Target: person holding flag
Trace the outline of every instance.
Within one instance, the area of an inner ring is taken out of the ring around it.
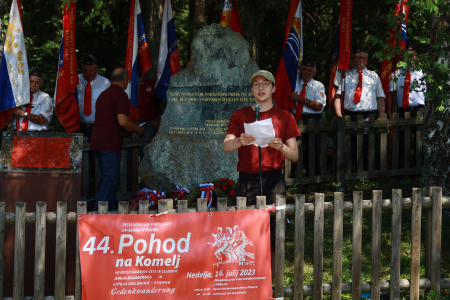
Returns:
[[[318,124],[319,124],[322,116],[322,112],[326,103],[326,98],[324,85],[320,82],[313,79],[313,78],[317,72],[315,62],[310,58],[308,58],[303,60],[299,69],[301,74],[301,78],[296,91],[289,94],[289,99],[295,102],[295,107],[291,110],[297,120],[303,120],[303,125]],[[315,135],[315,174],[320,175],[320,134],[318,131]],[[304,156],[304,164],[308,169],[309,165],[307,162],[310,156],[309,151],[309,139],[308,134],[302,138],[305,144],[306,152]],[[313,173],[312,169],[309,173]]]
[[[345,97],[343,103],[344,107],[344,115],[350,115],[352,121],[357,121],[357,115],[363,115],[363,121],[369,121],[369,115],[374,114],[377,110],[379,113],[379,119],[385,111],[385,96],[380,79],[376,72],[371,71],[366,68],[368,60],[368,53],[360,44],[355,46],[352,57],[353,61],[353,69],[346,72],[345,91]],[[364,169],[368,170],[368,145],[369,141],[368,132],[368,127],[364,131],[363,143],[364,163]],[[340,85],[336,91],[334,104],[337,117],[342,117],[341,108],[341,92],[344,88]],[[353,169],[356,169],[356,131],[352,137],[352,161]]]
[[[155,85],[155,96],[167,103],[167,97],[166,93],[170,82],[170,77],[180,71],[180,66],[177,42],[171,0],[166,0],[164,6],[163,18],[161,34],[157,73],[157,77]]]
[[[15,108],[14,113],[9,117],[8,123],[11,124],[13,129],[16,130],[15,120],[18,118],[19,130],[23,132],[32,132],[47,131],[53,115],[53,106],[51,97],[46,93],[40,90],[43,83],[43,78],[41,73],[37,67],[30,73],[29,79],[30,81],[30,101],[27,105]]]
[[[237,1],[235,0],[232,1],[228,0],[223,0],[225,1],[223,10],[221,18],[220,25],[223,27],[231,27],[231,29],[235,32],[240,33],[238,34],[243,35],[239,11],[237,5]]]
[[[17,0],[13,0],[11,7],[8,27],[7,29],[0,69],[0,129],[4,127],[6,123],[17,107],[30,103],[30,85],[28,73],[28,66],[20,8],[20,2]]]

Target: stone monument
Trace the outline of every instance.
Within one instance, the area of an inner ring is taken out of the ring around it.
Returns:
[[[224,153],[222,147],[231,115],[234,110],[254,104],[254,98],[251,92],[250,83],[251,75],[259,69],[254,60],[250,57],[248,42],[240,35],[232,31],[230,27],[224,28],[218,24],[212,24],[199,30],[191,45],[192,56],[187,68],[172,76],[167,95],[168,101],[159,132],[146,149],[145,156],[139,168],[139,174],[149,188],[168,192],[175,189],[175,185],[190,188],[197,188],[199,184],[227,177],[237,180],[238,174],[236,169],[238,161],[237,152],[229,153]]]

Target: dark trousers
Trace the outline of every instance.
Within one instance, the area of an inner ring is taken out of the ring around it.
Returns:
[[[108,210],[111,211],[116,209],[116,205],[115,192],[119,179],[120,162],[121,158],[121,153],[116,152],[112,151],[95,151],[102,177],[102,181],[97,197],[95,201],[95,210],[98,211],[98,201],[108,201]]]
[[[400,168],[404,167],[404,154],[406,150],[405,147],[404,143],[405,133],[405,126],[401,126],[399,132],[399,139],[400,137],[399,146],[399,166]],[[399,118],[404,118],[405,116],[405,112],[411,112],[411,117],[413,118],[417,117],[417,113],[420,111],[424,112],[424,105],[418,105],[413,107],[409,107],[405,110],[403,107],[396,109],[399,114]],[[417,152],[416,147],[415,148],[416,140],[416,126],[411,126],[411,149],[414,149],[414,156]],[[411,157],[414,158],[413,154]],[[415,159],[412,160],[415,162]]]
[[[351,138],[351,151],[352,153],[351,157],[352,163],[352,171],[356,171],[357,167],[357,130],[353,130]],[[363,170],[368,170],[368,161],[369,143],[368,128],[365,128],[363,134]],[[354,112],[352,111],[344,110],[344,116],[350,115],[352,123],[353,122],[357,121],[357,115],[363,115],[363,121],[369,121],[369,116],[375,113],[375,111]]]
[[[307,133],[302,134],[303,138],[303,143],[305,151],[303,153],[303,166],[307,170],[308,177],[311,172],[309,171],[310,151],[309,135],[314,134],[315,136],[314,158],[315,164],[315,174],[312,175],[321,175],[320,165],[321,141],[321,135],[319,131],[315,133]],[[302,117],[304,125],[316,124],[317,126],[320,122],[322,116],[319,112],[319,114],[303,114]]]
[[[276,195],[286,195],[286,189],[284,177],[281,170],[273,170],[262,174],[263,196],[266,196],[266,205],[276,204]],[[235,197],[243,197],[247,197],[247,206],[256,205],[256,197],[261,196],[260,187],[259,174],[252,174],[239,172],[239,179],[236,185],[235,192]],[[275,251],[275,217],[270,216],[270,223],[271,249]],[[288,231],[287,225],[285,230]],[[236,198],[235,199],[235,206],[236,204]]]

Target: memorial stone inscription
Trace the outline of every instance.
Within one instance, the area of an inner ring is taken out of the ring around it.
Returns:
[[[230,88],[234,92],[213,92],[213,88],[204,87],[202,92],[193,92],[195,93],[176,91],[186,89],[170,89],[168,101],[172,102],[176,102],[176,106],[182,111],[187,111],[187,106],[195,105],[201,107],[198,118],[186,118],[182,124],[174,124],[174,126],[169,126],[169,134],[201,136],[211,138],[224,138],[232,112],[239,108],[252,105],[254,102],[254,96],[249,92],[250,88],[246,87],[236,87]],[[216,113],[217,106],[221,106],[221,110]],[[244,90],[241,92],[236,92],[239,90]]]
[[[212,24],[199,30],[192,43],[191,50],[192,56],[187,68],[172,76],[169,88],[167,92],[167,107],[164,113],[159,131],[155,138],[146,149],[146,153],[139,169],[140,178],[144,180],[149,188],[168,192],[174,190],[176,185],[188,188],[194,188],[203,183],[226,177],[237,180],[238,174],[236,169],[238,161],[237,152],[229,153],[224,153],[222,147],[231,115],[237,109],[252,105],[254,101],[250,86],[251,75],[259,70],[255,62],[250,58],[248,42],[240,35],[234,32],[229,28],[224,28],[217,24]]]

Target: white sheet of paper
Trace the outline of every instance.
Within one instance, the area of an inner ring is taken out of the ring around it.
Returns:
[[[254,144],[254,145],[263,147],[267,147],[269,142],[275,138],[275,132],[273,126],[272,119],[270,118],[260,121],[256,121],[252,123],[244,123],[245,133],[251,135],[255,137],[255,141],[249,144],[250,145]]]

